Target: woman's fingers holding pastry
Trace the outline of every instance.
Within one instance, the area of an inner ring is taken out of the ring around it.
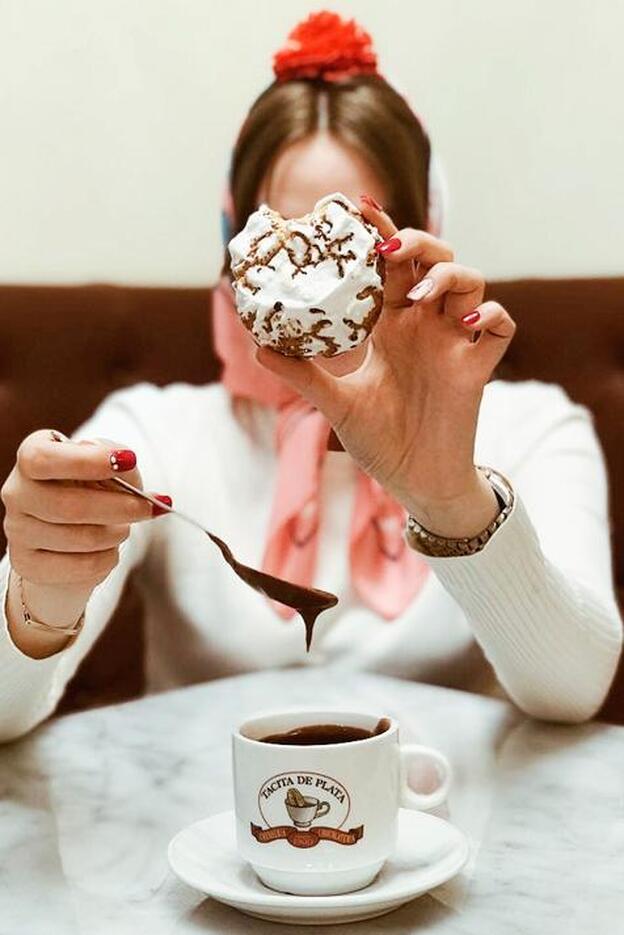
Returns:
[[[386,261],[386,274],[384,288],[384,307],[401,308],[409,304],[406,294],[425,273],[427,269],[437,263],[451,261],[454,253],[448,244],[425,231],[409,228],[398,230],[391,218],[380,205],[368,196],[361,196],[361,211],[366,220],[377,228],[384,240],[377,247],[377,251]]]
[[[516,324],[504,307],[497,302],[490,300],[482,304],[461,318],[461,324],[475,335],[474,348],[474,353],[478,353],[492,369],[496,366],[504,354],[516,331]]]
[[[410,228],[398,231],[391,239],[381,244],[378,249],[385,259],[384,307],[393,308],[405,308],[410,302],[409,293],[429,275],[430,268],[439,265],[451,264],[453,253],[449,245],[428,233]],[[394,245],[391,252],[384,252],[385,245]]]
[[[381,236],[386,241],[396,234],[397,228],[390,216],[379,202],[370,195],[366,194],[360,195],[360,209],[362,214],[367,221],[377,228]]]
[[[388,271],[390,274],[392,265],[398,265],[410,260],[422,267],[428,268],[437,263],[450,262],[454,259],[453,251],[450,245],[431,234],[425,231],[410,228],[406,228],[398,231],[378,246],[377,251],[388,260],[389,267]]]
[[[484,300],[485,281],[480,271],[451,262],[439,262],[429,269],[425,278],[407,292],[407,300],[425,305],[442,305],[445,314],[458,321],[471,312]]]
[[[413,228],[398,229],[391,217],[384,208],[367,195],[362,195],[361,200],[361,211],[364,218],[376,228],[384,239],[377,247],[378,253],[395,265],[410,260],[430,266],[438,262],[453,261],[453,251],[449,244],[426,231]]]
[[[412,259],[404,259],[400,262],[391,259],[394,253],[399,252],[402,246],[398,230],[389,214],[370,195],[363,195],[360,199],[360,206],[364,218],[376,228],[384,239],[376,247],[378,254],[388,261],[385,266],[384,289],[384,308],[397,308],[406,306],[405,294],[414,283],[416,276],[414,263]]]

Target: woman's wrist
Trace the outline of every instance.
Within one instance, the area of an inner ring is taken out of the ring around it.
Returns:
[[[465,481],[457,484],[455,492],[443,497],[403,497],[402,501],[409,514],[434,535],[446,538],[468,538],[478,535],[500,514],[500,505],[491,485],[483,473],[475,467]]]
[[[12,570],[10,575],[6,606],[6,613],[10,637],[15,646],[23,653],[35,659],[41,659],[53,655],[66,647],[72,639],[72,634],[34,628],[25,621],[22,600],[23,598],[33,618],[44,623],[50,623],[58,626],[71,628],[82,615],[92,590],[81,587],[67,587],[39,585],[24,581],[22,594],[20,593],[19,576]]]

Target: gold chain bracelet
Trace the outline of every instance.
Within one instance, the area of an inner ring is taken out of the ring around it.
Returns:
[[[18,590],[22,611],[24,624],[33,629],[45,632],[50,632],[67,636],[74,636],[80,632],[84,623],[85,615],[84,609],[75,625],[68,626],[44,623],[33,618],[25,602],[22,575],[17,575]]]

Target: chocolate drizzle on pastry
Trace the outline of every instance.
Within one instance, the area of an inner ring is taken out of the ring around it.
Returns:
[[[377,232],[343,195],[332,195],[320,201],[311,214],[303,218],[287,221],[264,204],[249,218],[246,227],[230,243],[231,265],[236,303],[241,319],[258,344],[292,357],[334,356],[359,345],[369,334],[378,319],[382,304],[383,282],[379,260],[374,248],[380,238]]]

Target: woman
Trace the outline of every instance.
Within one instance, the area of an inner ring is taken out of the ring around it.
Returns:
[[[503,691],[531,716],[578,722],[595,714],[608,689],[620,652],[621,628],[611,583],[604,467],[589,417],[555,386],[487,382],[513,335],[514,324],[500,304],[485,300],[482,275],[455,262],[448,246],[433,235],[429,143],[421,125],[402,97],[379,76],[367,34],[331,14],[318,14],[296,29],[276,61],[276,80],[252,107],[235,148],[228,210],[231,234],[241,228],[258,201],[265,200],[287,217],[303,215],[321,195],[337,190],[356,200],[383,237],[386,283],[383,315],[368,346],[332,361],[296,362],[265,350],[257,352],[232,310],[229,286],[221,284],[215,306],[216,340],[225,362],[223,383],[209,387],[141,385],[112,395],[70,443],[59,444],[47,429],[25,438],[3,492],[9,550],[0,567],[6,594],[6,620],[0,636],[0,738],[22,735],[52,711],[73,672],[113,613],[127,574],[136,568],[147,605],[147,680],[152,690],[263,667],[305,664],[366,669],[478,691]],[[240,583],[201,535],[174,518],[154,522],[148,504],[101,483],[120,472],[134,484],[144,484],[224,536],[241,560],[339,594],[339,605],[319,618],[312,652],[306,657],[301,625]],[[409,549],[402,535],[407,512],[412,516]]]

